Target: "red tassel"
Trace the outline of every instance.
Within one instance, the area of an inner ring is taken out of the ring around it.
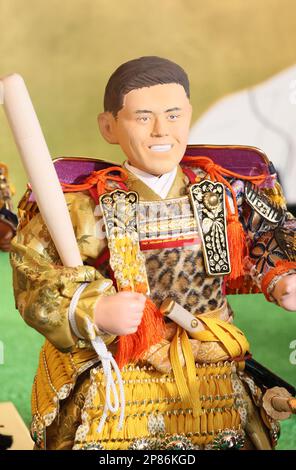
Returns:
[[[191,166],[198,166],[204,170],[209,176],[212,181],[218,181],[224,184],[229,190],[232,197],[234,211],[233,215],[227,196],[225,201],[227,210],[227,225],[228,243],[232,270],[227,279],[228,281],[232,281],[231,287],[237,284],[241,285],[244,270],[243,261],[248,252],[246,242],[245,234],[241,223],[239,222],[238,209],[235,195],[232,187],[225,177],[234,177],[246,181],[250,181],[255,184],[260,184],[264,182],[267,176],[266,174],[262,174],[255,176],[246,176],[226,169],[214,163],[211,158],[202,156],[196,157],[188,156],[184,156],[182,161]]]
[[[232,281],[244,275],[244,259],[247,254],[247,250],[246,239],[244,231],[242,226],[236,214],[230,214],[227,219],[227,231],[228,243],[231,265],[231,272],[228,277],[229,280]]]
[[[141,358],[147,350],[149,350],[151,346],[158,343],[165,336],[165,325],[163,316],[151,299],[147,298],[141,323],[138,328],[137,332],[129,335],[119,337],[119,347],[115,358],[119,368],[121,368],[130,362],[135,362]]]

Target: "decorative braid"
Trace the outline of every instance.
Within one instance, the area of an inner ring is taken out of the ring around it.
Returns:
[[[79,184],[75,184],[61,183],[64,192],[72,192],[83,191],[88,190],[96,186],[97,192],[99,196],[104,193],[115,189],[108,184],[108,180],[117,182],[122,183],[128,179],[128,175],[125,169],[121,167],[117,166],[113,166],[102,170],[94,171],[86,178],[84,182]],[[119,172],[119,174],[114,174],[114,172]]]

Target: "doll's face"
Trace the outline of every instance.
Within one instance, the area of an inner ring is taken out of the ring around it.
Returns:
[[[156,85],[133,90],[125,95],[122,109],[118,113],[116,118],[110,113],[102,113],[99,117],[99,126],[104,137],[111,143],[118,143],[121,147],[131,165],[151,174],[158,175],[171,171],[181,160],[184,154],[188,139],[192,108],[183,87],[177,83]]]

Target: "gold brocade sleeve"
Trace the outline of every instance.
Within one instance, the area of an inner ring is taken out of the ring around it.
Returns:
[[[63,266],[46,227],[39,212],[21,229],[17,233],[12,243],[11,262],[13,269],[13,282],[16,305],[25,322],[45,336],[56,348],[62,351],[70,351],[78,339],[72,333],[68,319],[68,310],[73,294],[81,283],[88,282],[89,284],[84,290],[81,296],[76,309],[76,320],[78,329],[82,336],[89,339],[85,323],[86,315],[93,321],[96,302],[101,295],[110,295],[116,293],[111,280],[103,277],[94,267],[86,265],[74,268],[69,268]],[[96,259],[106,244],[106,239],[99,237],[98,228],[101,220],[95,215],[95,202],[85,193],[69,193],[65,196],[82,258],[85,263],[87,260]],[[111,343],[115,337],[107,334],[102,336],[107,344]]]

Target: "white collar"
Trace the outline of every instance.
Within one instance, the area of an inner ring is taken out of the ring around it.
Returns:
[[[131,165],[127,161],[123,164],[129,171],[140,179],[145,184],[163,199],[165,199],[169,192],[174,181],[177,171],[177,166],[170,172],[164,174],[159,176],[152,175],[146,172]]]

